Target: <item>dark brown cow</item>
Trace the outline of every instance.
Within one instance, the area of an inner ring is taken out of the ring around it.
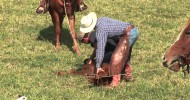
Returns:
[[[80,53],[76,39],[75,24],[75,16],[74,12],[78,10],[76,9],[77,5],[76,0],[49,0],[49,12],[51,16],[53,24],[54,24],[55,38],[56,40],[55,45],[55,49],[58,50],[60,49],[61,30],[63,21],[65,16],[65,14],[68,18],[69,22],[69,26],[74,47],[73,45],[73,48],[74,52],[78,53],[76,54],[80,54]]]
[[[189,19],[187,23],[180,33],[177,39],[169,49],[165,52],[163,60],[163,66],[168,67],[169,67],[169,69],[177,72],[178,71],[179,71],[181,66],[184,67],[182,66],[189,65],[190,63],[190,21]],[[189,69],[188,70],[189,72]]]

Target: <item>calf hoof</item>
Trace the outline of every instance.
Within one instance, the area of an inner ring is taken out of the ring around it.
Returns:
[[[133,74],[130,74],[125,76],[125,81],[128,82],[134,82],[135,81],[132,75]]]
[[[112,84],[112,83],[108,85],[107,84],[106,88],[111,89],[118,88],[119,86],[119,84]]]

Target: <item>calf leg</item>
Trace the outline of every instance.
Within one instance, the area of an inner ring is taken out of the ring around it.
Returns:
[[[131,26],[129,26],[124,33],[124,36],[121,37],[117,46],[112,55],[111,61],[110,62],[111,66],[110,71],[111,75],[115,75],[120,74],[123,69],[129,53],[129,33],[131,29]]]

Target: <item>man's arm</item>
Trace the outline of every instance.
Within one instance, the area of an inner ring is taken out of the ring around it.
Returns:
[[[93,52],[90,57],[91,60],[94,60],[96,56],[96,50],[97,46],[95,42],[93,45],[94,49]]]
[[[106,43],[107,41],[107,34],[106,33],[102,31],[98,31],[99,33],[100,34],[96,34],[97,39],[97,43],[96,56],[96,68],[100,68],[104,57]]]
[[[83,61],[85,65],[87,62],[89,65],[92,61],[93,63],[93,59],[94,61],[96,57],[96,43],[93,43],[92,46],[94,48],[92,53],[90,57],[91,58],[88,58]],[[89,64],[89,62],[90,62],[90,63]]]

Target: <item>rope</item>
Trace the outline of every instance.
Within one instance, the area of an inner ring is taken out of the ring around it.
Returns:
[[[167,68],[161,68],[159,69],[148,70],[146,71],[136,72],[134,73],[139,73],[150,72],[158,70],[162,70]],[[96,74],[92,74],[90,75],[84,75],[87,77],[91,78],[95,78],[96,76]],[[108,76],[102,76],[98,78],[105,78],[114,76],[115,75],[110,75]],[[123,76],[127,74],[117,74]],[[170,71],[170,70],[169,69],[169,71]],[[172,71],[171,70],[171,72],[172,72]]]

